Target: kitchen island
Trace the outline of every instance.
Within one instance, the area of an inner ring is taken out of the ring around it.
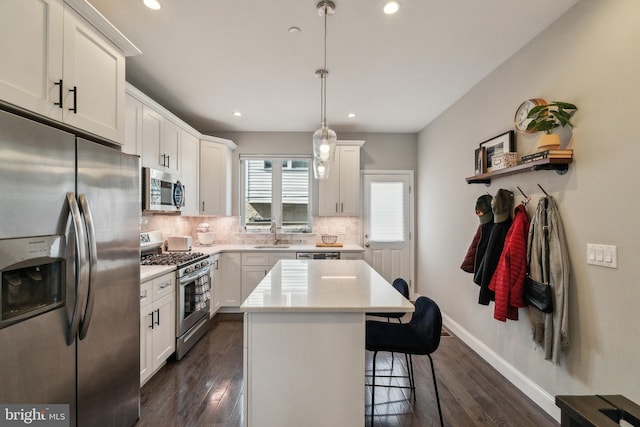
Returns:
[[[365,313],[382,312],[412,312],[414,306],[363,260],[280,260],[239,308],[245,312],[244,333],[244,421],[246,426],[254,427],[343,426],[364,426],[365,401]]]

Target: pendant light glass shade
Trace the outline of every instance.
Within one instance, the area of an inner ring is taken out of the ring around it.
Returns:
[[[326,117],[326,80],[328,72],[326,65],[327,25],[327,16],[335,13],[335,4],[329,0],[322,0],[317,5],[317,13],[324,18],[324,67],[316,72],[316,76],[321,79],[321,127],[314,132],[312,140],[313,142],[313,153],[314,159],[313,163],[314,175],[315,179],[327,179],[329,175],[329,164],[334,161],[337,138],[335,131],[328,127]]]
[[[330,162],[334,161],[337,136],[333,130],[325,126],[315,131],[313,135],[313,154],[315,158],[325,162]]]
[[[323,161],[319,159],[314,157],[313,162],[314,179],[327,179],[329,176],[330,165],[332,163],[328,161]]]

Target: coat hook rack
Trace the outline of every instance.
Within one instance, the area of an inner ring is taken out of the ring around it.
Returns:
[[[517,188],[523,196],[523,197],[528,198],[528,197],[518,185]]]
[[[518,185],[517,188],[523,196],[525,200],[522,203],[525,205],[527,205],[530,200],[531,200],[529,196],[526,194],[524,192]]]
[[[545,195],[545,196],[550,197],[551,197],[540,184],[537,184],[537,185]]]

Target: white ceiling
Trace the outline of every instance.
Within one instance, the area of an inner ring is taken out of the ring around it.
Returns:
[[[127,80],[201,132],[230,131],[314,131],[320,124],[320,82],[314,72],[323,66],[323,18],[316,14],[316,0],[160,0],[163,6],[158,12],[147,9],[140,0],[88,0],[141,50],[143,55],[127,58]],[[336,14],[328,18],[327,53],[327,117],[330,127],[339,132],[418,132],[472,87],[575,4],[578,0],[401,0],[401,10],[390,17],[382,13],[383,0],[336,0]],[[301,33],[288,33],[290,26],[300,27]],[[346,118],[349,111],[358,114],[354,119]],[[243,117],[233,117],[233,111],[242,111]]]

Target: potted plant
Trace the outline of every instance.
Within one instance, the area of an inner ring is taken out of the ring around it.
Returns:
[[[577,107],[573,104],[565,102],[554,101],[549,104],[536,106],[530,110],[527,118],[532,119],[527,126],[527,132],[544,132],[539,141],[538,146],[539,150],[557,149],[560,145],[560,139],[558,135],[551,132],[556,128],[568,126],[573,129],[573,125],[570,120],[573,114],[577,111]]]

